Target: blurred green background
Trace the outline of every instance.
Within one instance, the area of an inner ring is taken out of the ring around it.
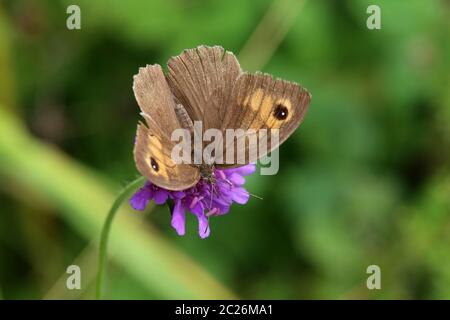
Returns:
[[[158,63],[164,66],[169,57],[201,44],[220,45],[237,54],[244,70],[260,70],[303,84],[314,96],[303,125],[280,149],[280,172],[274,176],[252,175],[246,186],[265,200],[251,199],[246,206],[235,205],[227,216],[211,219],[211,238],[202,241],[197,234],[196,218],[188,214],[187,236],[179,238],[170,226],[170,217],[165,207],[152,207],[142,214],[124,205],[113,225],[110,244],[110,257],[105,298],[120,299],[210,298],[369,299],[450,299],[450,184],[449,1],[348,0],[344,1],[313,0],[209,1],[193,0],[111,1],[103,0],[63,1],[11,1],[0,2],[0,297],[8,299],[93,299],[99,234],[107,211],[123,185],[137,176],[132,154],[133,142],[139,111],[131,89],[132,77],[142,65]],[[66,290],[66,268],[73,263],[82,267],[82,290]],[[66,29],[67,8],[72,3],[81,7],[81,30]],[[382,30],[367,30],[367,8],[371,4],[380,5]],[[367,290],[367,267],[373,264],[380,266],[382,290]]]

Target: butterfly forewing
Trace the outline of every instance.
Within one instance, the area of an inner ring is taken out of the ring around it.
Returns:
[[[193,121],[202,121],[204,129],[211,128],[221,129],[229,102],[234,82],[241,72],[239,64],[233,53],[226,51],[220,46],[209,47],[207,46],[200,46],[196,48],[185,50],[179,55],[170,59],[168,63],[168,68],[169,72],[167,78],[172,91],[176,98],[184,107]]]

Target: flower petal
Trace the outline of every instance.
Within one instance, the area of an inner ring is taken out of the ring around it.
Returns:
[[[132,197],[129,202],[132,207],[136,210],[140,210],[140,211],[144,210],[149,201],[153,198],[153,191],[146,184],[145,186],[139,189]]]
[[[170,192],[170,197],[173,199],[180,199],[184,198],[186,194],[184,193],[186,192],[180,191],[174,191]]]
[[[173,208],[171,223],[172,227],[176,230],[177,234],[181,236],[185,234],[185,212],[182,206],[181,201],[182,200],[177,200],[179,201],[175,201],[174,210]]]
[[[198,215],[200,215],[204,213],[204,207],[202,203],[203,202],[198,202],[194,207],[190,208],[189,207],[189,212],[190,211],[195,214]]]
[[[209,236],[210,234],[210,230],[207,217],[203,214],[197,214],[198,219],[199,233],[200,237],[203,239]]]
[[[235,187],[232,194],[233,198],[233,201],[237,202],[235,203],[243,204],[247,203],[249,198],[249,194],[244,188],[240,187],[236,188]]]
[[[241,175],[237,173],[234,173],[229,176],[229,181],[231,181],[234,185],[238,186],[242,186],[245,182],[245,178]]]
[[[255,162],[250,164],[239,167],[228,169],[222,170],[228,175],[230,175],[234,173],[237,173],[243,176],[245,176],[253,174],[256,170],[256,166]]]
[[[164,204],[168,198],[169,193],[167,190],[159,188],[155,193],[154,198],[154,202],[158,205]]]

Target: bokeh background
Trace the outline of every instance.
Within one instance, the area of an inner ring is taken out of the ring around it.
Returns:
[[[207,1],[196,0],[108,1],[31,1],[16,0],[0,2],[0,296],[6,299],[93,299],[100,229],[111,204],[123,185],[137,176],[132,154],[133,142],[139,111],[132,92],[132,77],[142,65],[158,63],[164,66],[168,58],[199,44],[220,45],[237,54],[244,70],[259,70],[303,84],[313,95],[312,104],[301,128],[280,148],[280,172],[274,176],[255,175],[248,179],[247,188],[265,200],[252,199],[246,206],[235,205],[227,216],[211,219],[212,234],[206,241],[198,237],[195,216],[188,215],[187,235],[179,238],[171,227],[167,208],[150,206],[143,214],[124,205],[113,225],[109,247],[110,256],[105,297],[113,299],[248,298],[303,299],[450,299],[450,185],[449,2],[436,0],[342,1],[313,0]],[[82,289],[70,291],[65,287],[67,265],[80,265],[82,273]],[[381,267],[382,290],[368,290],[366,267],[373,264]],[[72,3],[81,7],[81,30],[66,29],[67,8]],[[367,30],[367,8],[371,4],[380,5],[382,30]]]

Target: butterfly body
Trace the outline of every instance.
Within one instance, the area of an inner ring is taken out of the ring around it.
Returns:
[[[242,71],[235,56],[221,47],[200,46],[196,48],[183,51],[180,55],[171,58],[168,63],[169,72],[166,76],[159,65],[149,65],[140,69],[138,74],[134,77],[133,89],[146,123],[142,123],[138,125],[134,155],[138,170],[154,184],[169,190],[183,190],[193,186],[201,179],[213,185],[216,181],[214,174],[215,169],[234,167],[255,161],[262,157],[265,153],[253,154],[250,150],[250,144],[246,136],[235,136],[232,141],[224,141],[223,152],[233,151],[232,161],[227,163],[217,162],[217,154],[205,162],[197,163],[178,163],[172,159],[172,151],[176,144],[171,138],[174,131],[181,128],[186,129],[191,138],[202,136],[210,129],[215,129],[224,135],[227,130],[253,130],[257,136],[257,142],[267,138],[267,132],[271,130],[279,130],[279,141],[271,144],[266,153],[272,151],[288,138],[302,122],[311,98],[310,94],[298,84],[280,79],[274,79],[271,75],[259,73],[250,74]],[[247,156],[243,164],[237,160],[238,146],[245,149]],[[194,159],[195,151],[202,155],[206,143],[202,142],[200,150],[193,150],[191,155]],[[202,123],[201,130],[194,127],[196,122]]]

